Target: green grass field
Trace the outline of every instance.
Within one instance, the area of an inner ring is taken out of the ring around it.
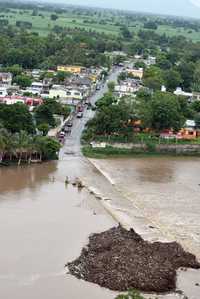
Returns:
[[[110,17],[108,12],[106,17],[104,16],[100,17],[95,15],[93,16],[88,16],[80,14],[78,15],[71,12],[67,13],[58,14],[58,18],[55,22],[51,20],[51,12],[45,11],[38,11],[38,16],[32,16],[32,10],[22,10],[12,9],[12,11],[8,13],[1,13],[8,20],[10,25],[15,25],[17,21],[26,21],[32,23],[32,31],[37,32],[41,35],[47,35],[54,27],[56,25],[63,27],[68,27],[73,28],[78,27],[83,28],[87,30],[94,30],[98,32],[103,33],[117,35],[120,33],[120,28],[119,24],[127,24],[126,19],[122,16],[116,16]],[[171,26],[160,25],[156,31],[157,33],[162,34],[164,33],[169,36],[182,35],[191,40],[196,41],[200,41],[200,32],[196,32],[193,30],[181,28],[174,28]],[[143,29],[143,24],[137,21],[137,22],[128,23],[130,31],[137,32],[141,29]],[[98,22],[102,20],[105,21],[106,19],[106,24],[101,24]]]

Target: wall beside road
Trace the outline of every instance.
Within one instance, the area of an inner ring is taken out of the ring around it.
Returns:
[[[191,155],[195,154],[200,155],[200,144],[159,144],[154,147],[149,148],[148,145],[144,144],[140,144],[126,143],[127,144],[121,143],[115,143],[101,142],[103,143],[96,142],[92,142],[91,146],[94,149],[102,148],[101,149],[110,147],[114,149],[124,149],[129,150],[132,152],[151,152],[167,154],[175,154],[182,155],[180,154],[187,155]]]

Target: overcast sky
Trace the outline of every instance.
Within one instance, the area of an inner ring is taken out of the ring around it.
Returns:
[[[101,7],[123,9],[128,10],[139,11],[155,13],[164,14],[194,17],[200,18],[200,0],[40,0],[47,2],[62,2],[68,4],[85,5]]]

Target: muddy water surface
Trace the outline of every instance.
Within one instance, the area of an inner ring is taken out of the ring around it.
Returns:
[[[63,155],[61,161],[23,167],[0,168],[0,266],[0,298],[7,299],[36,299],[62,299],[66,298],[75,299],[81,298],[110,299],[115,297],[114,293],[91,284],[76,279],[69,275],[65,274],[64,264],[79,256],[82,246],[87,243],[89,234],[105,230],[116,224],[110,214],[116,219],[126,220],[127,216],[135,216],[134,228],[139,230],[142,226],[143,237],[152,235],[145,231],[149,223],[168,239],[177,239],[194,253],[199,254],[200,206],[199,192],[200,188],[200,159],[151,158],[104,160],[95,161],[100,171],[80,155]],[[195,271],[188,271],[179,275],[178,286],[191,299],[199,299],[200,288],[194,284],[200,283],[200,273]],[[106,205],[85,189],[80,192],[70,185],[66,187],[64,183],[66,175],[73,179],[77,176],[81,177],[88,189],[101,197],[106,198]],[[169,299],[180,298],[173,294],[158,296],[158,298]]]
[[[64,266],[66,262],[72,260],[78,256],[83,245],[87,243],[88,235],[94,232],[99,232],[113,226],[114,222],[104,211],[98,203],[87,191],[78,192],[77,189],[71,186],[66,187],[64,183],[65,175],[70,173],[76,175],[79,171],[77,161],[55,162],[27,167],[0,168],[0,234],[1,238],[0,245],[0,298],[5,299],[30,299],[34,298],[42,299],[46,298],[51,299],[64,299],[68,298],[72,299],[83,298],[114,298],[113,293],[90,284],[78,280],[68,275],[66,277]]]

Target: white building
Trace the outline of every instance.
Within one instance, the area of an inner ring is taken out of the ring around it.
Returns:
[[[0,72],[0,86],[3,87],[10,87],[12,84],[12,75],[13,74],[9,73]]]
[[[82,100],[83,98],[83,92],[81,90],[77,89],[70,89],[63,87],[65,86],[57,85],[53,85],[49,92],[49,98],[53,98],[70,99],[68,98],[73,99]]]
[[[193,97],[193,93],[185,92],[183,91],[181,87],[177,87],[175,91],[174,92],[175,95],[180,96],[184,96],[189,98],[190,96],[192,98]]]
[[[33,82],[31,85],[31,87],[26,89],[26,93],[27,92],[31,93],[35,95],[40,95],[42,93],[43,87],[43,83],[39,82]]]
[[[150,56],[145,60],[145,64],[148,66],[155,65],[156,63],[156,57],[152,56]]]
[[[0,85],[0,98],[3,98],[7,96],[8,95],[7,90],[7,88],[5,87],[1,87]]]
[[[131,95],[136,94],[134,93],[138,92],[141,87],[141,85],[137,82],[134,80],[130,80],[132,79],[124,81],[123,81],[119,84],[115,86],[115,92],[117,92],[119,96],[120,97]]]

